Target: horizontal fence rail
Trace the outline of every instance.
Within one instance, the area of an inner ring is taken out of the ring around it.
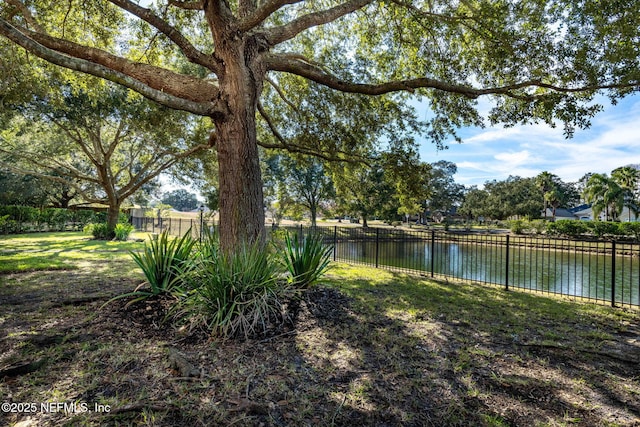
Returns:
[[[461,233],[440,231],[349,227],[298,227],[271,228],[297,233],[300,238],[312,232],[322,233],[325,243],[333,245],[333,260],[370,266],[377,268],[425,274],[431,277],[453,278],[504,286],[507,290],[513,288],[585,299],[614,306],[629,306],[640,307],[640,243],[587,240],[575,240],[490,233]],[[171,235],[182,235],[190,229],[194,237],[198,237],[205,226],[213,230],[214,224],[205,220],[141,218],[133,218],[132,223],[137,230],[158,233],[168,229]]]

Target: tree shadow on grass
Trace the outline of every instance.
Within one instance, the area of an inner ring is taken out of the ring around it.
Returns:
[[[417,280],[405,275],[380,272],[377,278],[346,281],[332,284],[356,298],[358,308],[351,326],[343,327],[334,337],[334,346],[345,345],[359,356],[344,377],[353,377],[348,387],[364,383],[365,394],[347,393],[339,420],[347,421],[356,411],[366,420],[385,419],[385,414],[395,414],[394,422],[406,425],[531,425],[549,423],[576,423],[584,425],[600,425],[612,421],[626,426],[640,421],[640,408],[637,398],[640,391],[638,358],[640,353],[631,336],[639,337],[632,322],[620,321],[611,309],[551,299],[528,294],[507,292],[496,288]],[[627,313],[627,320],[638,319],[637,313]]]
[[[112,413],[55,414],[38,418],[43,422],[97,425],[133,425],[152,419],[159,425],[327,425],[416,426],[606,424],[632,425],[639,418],[640,372],[636,358],[637,314],[487,287],[421,280],[410,276],[379,271],[339,268],[326,284],[311,291],[304,301],[294,329],[275,332],[273,336],[241,341],[189,337],[163,323],[150,306],[144,304],[125,307],[126,300],[98,309],[103,300],[81,305],[73,312],[59,306],[44,310],[38,307],[17,333],[0,344],[18,355],[49,358],[45,368],[0,384],[2,391],[24,401],[51,397],[109,404]],[[202,374],[184,379],[168,361],[167,348],[176,348]]]

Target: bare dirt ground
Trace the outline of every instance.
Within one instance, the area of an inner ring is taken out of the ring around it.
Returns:
[[[43,271],[0,276],[0,400],[4,403],[0,425],[38,426],[119,425],[203,426],[208,425],[261,426],[335,425],[406,426],[640,426],[640,331],[637,313],[611,311],[591,318],[590,311],[562,322],[539,313],[561,311],[565,304],[536,297],[514,297],[508,302],[486,302],[485,294],[498,301],[500,292],[484,287],[477,292],[449,283],[433,283],[424,289],[426,301],[418,310],[406,286],[416,287],[417,279],[381,272],[379,282],[344,287],[344,274],[333,278],[308,294],[293,325],[275,328],[270,336],[241,341],[221,341],[202,334],[188,334],[163,323],[163,303],[153,300],[126,306],[124,299],[101,307],[110,297],[132,289],[140,279],[95,275],[98,264],[87,264],[84,268],[67,271]],[[522,305],[532,302],[546,306],[531,315]],[[455,299],[455,307],[446,304]]]

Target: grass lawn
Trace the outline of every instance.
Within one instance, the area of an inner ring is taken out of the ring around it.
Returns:
[[[468,283],[439,281],[337,263],[322,283],[307,295],[293,328],[280,329],[267,338],[225,342],[175,329],[161,322],[163,315],[155,304],[144,302],[126,307],[123,300],[101,307],[109,298],[134,288],[143,280],[127,252],[143,246],[142,242],[96,242],[77,232],[0,237],[0,397],[20,412],[0,412],[0,425],[41,426],[111,425],[188,426],[210,425],[321,426],[635,426],[640,425],[640,311],[605,307]],[[181,368],[183,361],[196,369],[187,376]]]

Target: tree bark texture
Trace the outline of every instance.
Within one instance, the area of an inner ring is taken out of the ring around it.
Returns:
[[[120,210],[120,203],[110,204],[108,209],[107,218],[108,230],[111,235],[115,235],[114,230],[118,222]]]
[[[219,235],[222,249],[227,252],[239,249],[239,245],[265,241],[266,234],[264,224],[265,218],[263,202],[263,193],[255,121],[258,99],[262,89],[262,82],[265,71],[260,59],[259,43],[252,37],[248,37],[227,44],[216,52],[228,67],[219,81],[222,98],[226,101],[229,113],[212,117],[216,128],[216,144],[219,167],[219,210],[220,216]]]

